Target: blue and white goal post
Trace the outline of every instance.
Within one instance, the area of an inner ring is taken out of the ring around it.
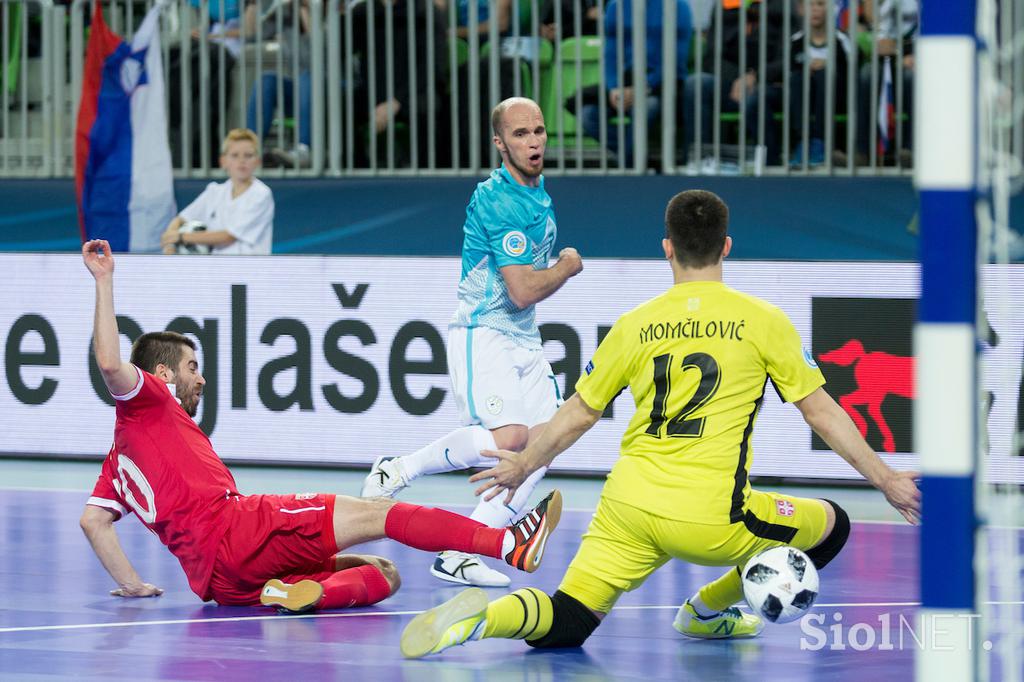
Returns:
[[[976,330],[978,286],[978,231],[975,210],[978,199],[977,142],[978,95],[977,88],[976,0],[922,0],[919,37],[915,50],[915,181],[919,194],[921,291],[914,337],[917,382],[913,434],[921,463],[923,499],[920,560],[921,624],[925,640],[917,654],[916,680],[976,680],[977,633],[976,582],[974,567],[976,524],[975,499],[975,470],[978,426],[977,353]]]

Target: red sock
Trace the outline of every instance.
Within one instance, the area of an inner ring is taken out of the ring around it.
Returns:
[[[376,566],[364,565],[339,571],[321,582],[324,590],[321,600],[317,605],[317,609],[336,609],[375,604],[391,595],[391,587],[383,574]]]
[[[463,516],[439,509],[397,502],[389,511],[385,524],[385,532],[388,537],[401,543],[422,550],[434,552],[449,550],[463,551],[502,559],[501,551],[506,529],[502,528],[495,529]]]

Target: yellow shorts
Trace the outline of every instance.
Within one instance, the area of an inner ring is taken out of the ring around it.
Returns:
[[[824,504],[821,500],[788,496],[752,490],[746,505],[747,514],[742,522],[724,525],[711,525],[668,519],[650,514],[636,507],[603,497],[559,588],[593,610],[608,613],[623,592],[635,590],[658,568],[672,558],[708,566],[743,566],[750,557],[773,546],[790,545],[806,551],[822,539],[827,520]]]

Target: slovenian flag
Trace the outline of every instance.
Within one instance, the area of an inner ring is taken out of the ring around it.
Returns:
[[[159,35],[159,16],[163,3],[158,3],[147,13],[130,45],[108,29],[103,19],[101,5],[97,0],[90,30],[76,132],[75,153],[76,189],[82,240],[106,238],[114,251],[158,251],[160,235],[176,214],[170,152],[167,139],[164,86]]]
[[[847,33],[849,26],[849,12],[850,8],[849,4],[849,0],[835,0],[835,6],[836,29]]]

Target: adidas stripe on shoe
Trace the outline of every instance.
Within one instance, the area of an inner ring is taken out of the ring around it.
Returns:
[[[534,572],[540,567],[548,538],[559,522],[562,508],[562,496],[558,490],[554,490],[518,522],[508,527],[512,533],[515,544],[511,551],[505,555],[505,561],[514,567],[526,572]]]

